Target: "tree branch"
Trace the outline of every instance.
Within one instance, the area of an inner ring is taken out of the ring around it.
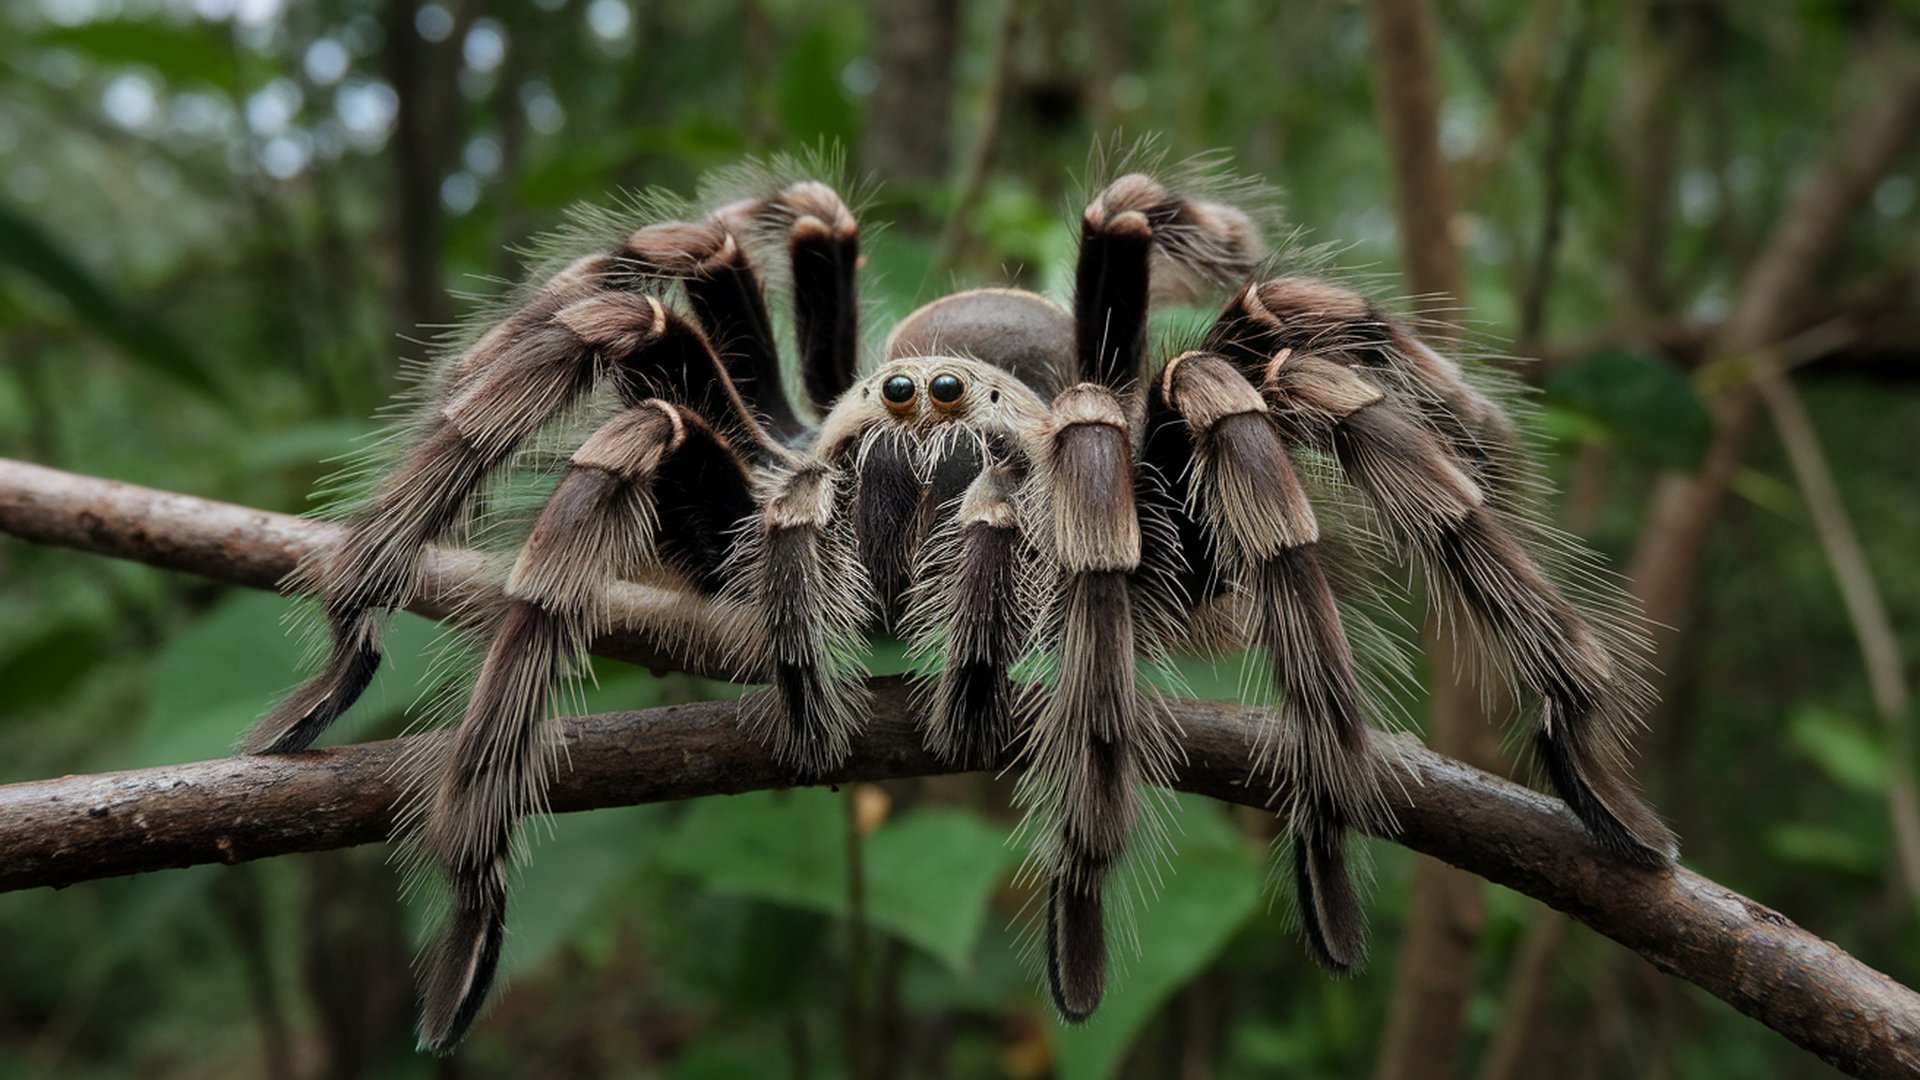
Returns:
[[[1406,285],[1427,304],[1465,305],[1463,268],[1454,235],[1451,178],[1439,145],[1441,91],[1433,13],[1427,0],[1372,0],[1369,6],[1378,114],[1394,168],[1395,209]],[[1438,862],[1417,859],[1394,990],[1374,1080],[1438,1080],[1453,1076],[1464,1034],[1466,1004],[1476,983],[1476,949],[1484,924],[1484,895],[1480,881]],[[1436,749],[1476,763],[1498,762],[1478,687],[1466,673],[1475,670],[1462,640],[1442,629],[1438,618],[1430,613],[1423,630],[1423,646],[1431,659],[1432,683],[1427,733]]]
[[[1403,769],[1405,783],[1389,786],[1396,823],[1382,836],[1546,902],[1710,992],[1840,1068],[1864,1076],[1910,1075],[1920,1064],[1920,996],[1779,914],[1682,868],[1661,872],[1623,863],[1598,850],[1559,802],[1435,753],[1406,738],[1380,734],[1380,750]],[[445,737],[437,734],[279,756],[236,758],[102,775],[66,777],[0,787],[0,891],[68,884],[101,877],[378,842],[389,835],[403,791],[399,765],[410,741]],[[135,560],[244,585],[272,588],[305,554],[335,535],[335,526],[0,459],[0,529],[26,539]],[[794,779],[739,730],[731,703],[708,703],[561,720],[568,765],[555,779],[550,805],[561,812],[789,786]],[[1250,709],[1230,704],[1178,701],[1173,706],[1188,758],[1175,783],[1183,790],[1254,807],[1270,806],[1275,795],[1248,783]],[[922,748],[898,679],[878,679],[868,732],[829,782],[848,783],[950,772]],[[479,555],[437,550],[427,559],[421,613],[444,612],[451,597],[487,597],[495,587]],[[632,631],[618,631],[595,645],[598,654],[659,666],[702,668]],[[672,610],[661,591],[631,586],[619,601],[627,624]]]
[[[1646,957],[1661,969],[1696,983],[1838,1067],[1863,1076],[1909,1075],[1920,1066],[1920,996],[1773,911],[1684,869],[1651,870],[1616,860],[1596,848],[1559,802],[1427,750],[1405,737],[1376,734],[1381,751],[1404,768],[1406,783],[1390,788],[1396,826],[1382,831],[1387,838],[1543,900]],[[63,885],[98,877],[214,862],[225,863],[381,841],[388,835],[403,791],[398,763],[421,736],[277,756],[236,758],[102,775],[67,777],[0,787],[0,890]],[[790,786],[794,779],[738,728],[732,703],[709,702],[563,720],[566,767],[554,778],[551,807],[563,812]],[[1272,792],[1247,783],[1249,709],[1230,703],[1175,702],[1187,759],[1175,783],[1183,790],[1257,808],[1271,804]],[[850,760],[826,780],[837,784],[946,773],[908,721],[904,686],[891,678],[874,680],[874,713]]]
[[[1888,739],[1888,805],[1900,873],[1910,900],[1920,902],[1920,795],[1912,765],[1913,741],[1908,720],[1912,698],[1900,652],[1898,635],[1887,612],[1874,573],[1854,529],[1811,418],[1778,362],[1769,358],[1756,365],[1755,386],[1772,419],[1842,597],[1859,645],[1873,700]]]
[[[342,528],[333,524],[61,471],[0,457],[0,530],[30,541],[116,557],[257,589],[276,590],[301,560],[337,541]],[[722,659],[723,651],[711,633],[712,619],[683,595],[640,584],[621,583],[610,598],[617,627],[649,626],[667,630],[671,645],[656,636],[618,629],[593,644],[594,653],[657,670],[677,670],[734,681],[754,674]],[[500,585],[496,572],[479,553],[430,547],[422,561],[418,589],[407,610],[441,620],[461,610],[484,610],[499,599]]]

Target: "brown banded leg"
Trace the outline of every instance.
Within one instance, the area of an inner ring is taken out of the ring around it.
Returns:
[[[855,282],[860,261],[858,222],[832,187],[814,180],[793,183],[768,198],[748,201],[724,208],[714,216],[740,235],[779,229],[788,252],[799,358],[804,389],[815,408],[822,415],[854,381],[859,349],[858,299]]]
[[[1250,271],[1262,248],[1257,228],[1244,212],[1226,204],[1182,196],[1152,177],[1136,173],[1116,179],[1090,202],[1083,214],[1081,240],[1076,269],[1074,311],[1078,377],[1118,390],[1129,386],[1143,374],[1149,309],[1155,290],[1153,276],[1156,253],[1181,277],[1219,284],[1240,280]]]
[[[1294,875],[1305,940],[1315,960],[1333,971],[1353,971],[1365,957],[1365,925],[1345,864],[1348,831],[1376,821],[1383,813],[1360,683],[1332,590],[1321,566],[1317,520],[1262,398],[1233,365],[1213,354],[1187,353],[1171,361],[1149,387],[1147,422],[1163,456],[1184,457],[1183,496],[1205,532],[1205,546],[1239,585],[1249,601],[1247,641],[1265,661],[1283,694],[1278,727],[1262,730],[1256,760],[1276,778],[1291,832]]]
[[[745,468],[735,449],[690,408],[652,399],[610,418],[581,447],[542,510],[505,586],[506,602],[471,698],[438,770],[439,783],[425,809],[424,849],[448,876],[453,896],[452,913],[440,939],[424,957],[422,1046],[440,1053],[451,1049],[474,1020],[492,983],[502,940],[513,833],[520,818],[543,811],[552,754],[544,727],[555,686],[583,663],[588,642],[610,627],[603,592],[607,583],[659,562],[679,571],[698,590],[712,592],[725,554],[711,545],[753,510]]]
[[[651,296],[607,290],[605,282],[620,271],[612,256],[596,256],[578,261],[546,284],[529,304],[492,329],[453,364],[448,390],[425,417],[414,449],[349,521],[341,543],[301,570],[302,584],[320,594],[329,625],[331,647],[323,669],[265,716],[242,742],[246,753],[282,752],[306,747],[360,696],[381,662],[380,629],[383,617],[408,599],[423,546],[452,531],[487,476],[506,461],[518,447],[601,379],[610,379],[629,402],[653,395],[688,404],[758,460],[778,453],[746,409],[699,329]]]
[[[1654,865],[1673,858],[1674,836],[1621,777],[1626,731],[1646,688],[1630,657],[1615,653],[1547,575],[1449,447],[1407,406],[1357,370],[1317,356],[1283,352],[1265,368],[1262,387],[1284,431],[1330,454],[1376,509],[1400,551],[1417,559],[1437,597],[1462,613],[1506,662],[1518,684],[1542,702],[1532,737],[1549,777],[1563,799],[1599,841],[1622,856]]]
[[[703,329],[744,401],[762,418],[771,433],[782,440],[796,437],[804,428],[787,397],[782,381],[778,352],[760,275],[741,239],[725,221],[718,218],[699,223],[666,223],[641,229],[627,240],[622,254],[638,263],[643,273],[679,281],[693,315]]]
[[[927,724],[926,745],[944,760],[970,769],[991,768],[1000,762],[1015,733],[1014,690],[1008,671],[1026,648],[1030,626],[1025,545],[1015,504],[1017,481],[1009,467],[995,464],[980,472],[962,496],[950,519],[943,522],[920,558],[905,618],[918,653],[939,659],[939,668],[932,678],[915,684],[916,712]]]
[[[1028,767],[1020,782],[1020,799],[1051,833],[1042,848],[1047,879],[1046,952],[1051,995],[1062,1016],[1076,1023],[1091,1014],[1104,995],[1107,973],[1105,884],[1110,871],[1123,856],[1142,809],[1143,784],[1164,780],[1172,748],[1164,722],[1135,684],[1135,655],[1142,643],[1133,589],[1143,549],[1131,442],[1124,408],[1110,390],[1084,382],[1055,399],[1047,428],[1033,444],[1037,542],[1057,579],[1040,643],[1056,659],[1057,675],[1037,714],[1024,749]]]
[[[849,527],[844,475],[833,466],[812,462],[780,470],[764,485],[761,514],[746,542],[743,571],[734,582],[741,602],[764,614],[772,685],[742,698],[741,721],[776,758],[806,776],[814,776],[845,760],[864,719],[868,697],[858,656],[864,645],[863,630],[876,604]]]
[[[1313,278],[1294,276],[1249,284],[1234,295],[1210,332],[1204,347],[1229,357],[1257,383],[1271,358],[1289,348],[1369,370],[1387,385],[1401,387],[1407,400],[1417,403],[1423,419],[1446,437],[1457,457],[1473,466],[1475,478],[1501,499],[1526,478],[1517,458],[1521,440],[1512,421],[1490,397],[1470,383],[1457,362],[1434,349],[1397,319],[1381,312],[1365,296],[1346,288]]]

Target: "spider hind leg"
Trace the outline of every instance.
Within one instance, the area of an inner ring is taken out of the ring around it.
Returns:
[[[1149,388],[1147,453],[1184,486],[1186,509],[1198,519],[1210,557],[1237,583],[1247,608],[1245,637],[1282,691],[1278,725],[1261,730],[1254,750],[1261,769],[1275,779],[1289,824],[1298,907],[1309,952],[1324,966],[1337,971],[1354,970],[1365,957],[1365,923],[1346,868],[1345,847],[1348,830],[1375,823],[1384,815],[1361,686],[1332,589],[1320,561],[1317,519],[1261,396],[1223,357],[1189,352],[1171,360]]]
[[[606,584],[664,560],[699,591],[708,591],[721,564],[719,552],[689,544],[685,522],[744,512],[752,507],[744,465],[737,452],[691,409],[653,399],[616,414],[582,445],[542,510],[506,584],[506,602],[463,716],[435,770],[431,799],[411,812],[423,815],[422,851],[448,875],[453,895],[452,914],[440,937],[423,959],[422,1046],[442,1053],[454,1046],[478,1014],[493,981],[506,915],[508,866],[518,819],[543,811],[553,749],[545,722],[556,685],[579,669],[591,639],[611,626],[603,594]]]
[[[1541,701],[1533,732],[1551,783],[1600,844],[1626,858],[1653,866],[1675,857],[1676,838],[1622,778],[1626,728],[1645,689],[1630,640],[1614,640],[1569,600],[1520,537],[1524,523],[1509,516],[1410,405],[1356,369],[1314,355],[1283,352],[1268,365],[1262,385],[1281,424],[1297,438],[1326,451],[1373,505],[1395,546],[1420,564],[1438,603],[1476,630],[1519,686]],[[1602,595],[1601,606],[1625,602]]]

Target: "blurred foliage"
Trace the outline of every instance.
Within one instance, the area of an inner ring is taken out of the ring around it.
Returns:
[[[490,293],[570,204],[653,183],[680,189],[746,153],[839,144],[859,169],[874,93],[887,93],[867,7],[853,2],[590,0],[382,5],[369,0],[20,0],[0,12],[0,452],[82,472],[294,512],[399,386],[400,366],[450,313],[417,298]],[[1306,964],[1267,888],[1269,820],[1182,797],[1169,803],[1171,847],[1136,865],[1139,945],[1096,1021],[1069,1031],[1052,1019],[1022,945],[1028,904],[1003,781],[969,778],[886,785],[893,810],[860,841],[865,926],[849,925],[849,793],[810,789],[568,816],[543,829],[515,894],[505,990],[450,1075],[599,1074],[699,1078],[843,1075],[847,986],[868,993],[871,1037],[904,1076],[1355,1076],[1371,1067],[1387,1005],[1411,867],[1404,851],[1373,844],[1375,965],[1354,981],[1330,981]],[[1585,342],[1545,380],[1543,403],[1570,516],[1616,561],[1631,548],[1655,469],[1699,461],[1709,422],[1690,378],[1635,332],[1643,324],[1718,320],[1801,168],[1821,154],[1840,108],[1874,93],[1876,68],[1847,58],[1914,19],[1875,2],[1651,5],[1680,75],[1667,103],[1672,167],[1644,206],[1626,174],[1650,149],[1621,128],[1647,42],[1622,28],[1641,3],[1587,0],[1595,19],[1556,23],[1542,60],[1551,81],[1582,32],[1591,51],[1570,112],[1559,239],[1545,283],[1534,254],[1552,201],[1544,109],[1501,146],[1460,214],[1473,345],[1495,352],[1518,331],[1528,288],[1544,287],[1543,342]],[[998,4],[965,4],[951,50],[956,100],[927,112],[954,152],[926,181],[880,187],[864,280],[875,329],[956,283],[1008,281],[1064,293],[1089,145],[1106,131],[1158,132],[1175,155],[1218,147],[1286,193],[1288,221],[1334,247],[1341,272],[1393,292],[1392,192],[1373,108],[1365,5],[1049,1],[1028,9],[1010,64],[998,140],[955,265],[940,264],[940,225],[954,207],[995,68]],[[437,1066],[410,1051],[406,963],[426,905],[401,906],[395,869],[360,853],[174,872],[0,897],[0,1075],[430,1075]],[[1914,902],[1895,887],[1885,806],[1887,751],[1832,578],[1776,450],[1762,441],[1717,534],[1668,698],[1644,741],[1643,779],[1687,839],[1687,860],[1910,982],[1920,977]],[[0,782],[217,756],[300,667],[301,643],[276,631],[289,602],[70,552],[0,542]],[[1820,1067],[1721,1003],[1654,975],[1611,944],[1576,931],[1542,993],[1539,1071],[1601,1076],[1804,1077]],[[1920,408],[1909,355],[1893,369],[1805,373],[1804,390],[1910,658],[1920,653],[1920,477],[1911,464]],[[1536,15],[1522,0],[1444,0],[1444,146],[1465,162],[1498,131],[1505,51]],[[1912,158],[1876,191],[1827,280],[1836,298],[1913,268],[1916,193]],[[435,628],[401,619],[389,668],[336,740],[398,733],[434,655]],[[1485,1050],[1530,901],[1494,889],[1464,1071]],[[587,707],[634,707],[706,696],[724,688],[602,664]],[[1657,208],[1661,233],[1651,276],[1628,268],[1633,237]],[[1235,672],[1197,663],[1188,685],[1232,697]],[[400,216],[405,184],[427,185],[428,220]],[[423,112],[415,143],[396,134],[403,94]],[[433,278],[408,282],[409,248],[425,247]]]

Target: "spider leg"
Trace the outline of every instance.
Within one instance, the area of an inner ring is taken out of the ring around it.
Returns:
[[[1474,477],[1501,500],[1523,479],[1516,467],[1520,437],[1512,421],[1493,399],[1469,382],[1458,363],[1425,343],[1398,320],[1383,314],[1362,294],[1325,281],[1295,276],[1249,284],[1234,295],[1209,333],[1204,348],[1227,355],[1258,383],[1270,359],[1286,348],[1361,367],[1387,385],[1403,389],[1427,423],[1444,436],[1458,458],[1473,465]]]
[[[1043,554],[1058,576],[1041,640],[1057,659],[1057,679],[1038,711],[1025,748],[1029,766],[1019,782],[1022,800],[1056,831],[1044,848],[1047,878],[1046,953],[1050,985],[1057,1010],[1070,1022],[1084,1020],[1099,1004],[1107,980],[1104,881],[1123,854],[1142,810],[1142,784],[1163,780],[1173,751],[1164,722],[1135,685],[1135,659],[1143,613],[1134,596],[1134,576],[1141,567],[1143,539],[1131,440],[1125,412],[1116,395],[1095,384],[1080,384],[1055,399],[1046,430],[1030,444],[1040,505],[1033,522]]]
[[[829,463],[811,461],[773,470],[761,494],[762,513],[743,538],[744,571],[732,581],[745,605],[764,613],[772,686],[741,699],[741,720],[776,757],[810,777],[846,759],[864,717],[867,698],[858,660],[865,625],[875,606],[872,587],[861,564],[845,511],[848,497],[842,472]]]
[[[769,224],[784,228],[792,282],[797,339],[805,392],[821,415],[853,384],[859,350],[858,303],[855,280],[860,261],[858,222],[834,189],[816,180],[791,184],[771,197],[723,208],[715,217],[741,232]]]
[[[1129,386],[1143,374],[1148,318],[1156,280],[1197,279],[1218,284],[1237,281],[1250,272],[1261,247],[1257,227],[1244,212],[1228,204],[1181,196],[1147,174],[1131,173],[1114,181],[1091,200],[1083,214],[1081,242],[1076,269],[1074,312],[1078,377],[1118,390]],[[1155,275],[1155,254],[1168,265],[1161,267],[1178,273]]]
[[[606,281],[619,271],[615,257],[583,258],[545,284],[534,300],[485,335],[453,364],[448,389],[423,419],[419,438],[402,464],[348,522],[342,542],[301,574],[322,599],[330,630],[330,652],[322,670],[265,716],[242,741],[245,753],[281,752],[305,748],[362,694],[381,661],[380,630],[383,615],[406,602],[422,547],[455,528],[483,481],[528,437],[573,403],[599,379],[608,378],[629,402],[655,395],[687,404],[720,426],[758,459],[779,454],[753,419],[699,329],[652,296],[608,290]]]
[[[1008,671],[1025,649],[1031,622],[1025,609],[1025,546],[1015,501],[1018,482],[1009,465],[991,465],[979,473],[921,554],[905,620],[918,653],[941,657],[940,671],[930,680],[916,684],[917,713],[926,719],[928,746],[944,760],[969,768],[990,768],[1000,762],[1015,733],[1014,688]]]
[[[1186,353],[1169,362],[1149,389],[1146,457],[1186,485],[1187,505],[1201,521],[1212,557],[1239,581],[1251,602],[1248,641],[1264,656],[1284,694],[1279,728],[1263,730],[1258,755],[1264,767],[1273,769],[1288,800],[1295,882],[1306,944],[1317,962],[1334,971],[1351,971],[1361,963],[1365,950],[1364,921],[1345,866],[1347,831],[1383,815],[1361,688],[1335,599],[1319,560],[1319,525],[1263,399],[1232,364],[1214,354]]]
[[[1561,796],[1600,842],[1620,855],[1651,865],[1673,858],[1677,846],[1670,831],[1621,778],[1625,726],[1632,722],[1635,698],[1645,692],[1631,657],[1610,649],[1591,623],[1571,604],[1535,560],[1501,511],[1414,408],[1381,387],[1366,372],[1317,356],[1283,351],[1268,364],[1260,382],[1284,431],[1332,456],[1377,509],[1396,545],[1422,563],[1431,588],[1454,610],[1463,613],[1502,654],[1518,683],[1543,703],[1532,737],[1549,777]]]
[[[717,217],[698,223],[667,223],[644,227],[628,239],[624,254],[640,264],[644,272],[680,281],[690,309],[724,363],[729,376],[745,402],[763,418],[771,434],[788,439],[804,430],[782,386],[777,348],[760,275],[741,239],[724,219]]]
[[[452,914],[441,938],[424,958],[423,1047],[448,1052],[475,1019],[493,979],[502,940],[513,833],[519,818],[543,811],[553,750],[544,727],[555,685],[582,664],[588,642],[609,626],[604,584],[656,560],[675,567],[700,591],[714,591],[724,555],[712,542],[753,509],[744,464],[730,444],[689,408],[651,399],[615,415],[582,445],[543,509],[505,587],[507,602],[468,705],[455,732],[426,812],[425,849],[447,874],[453,891]]]

